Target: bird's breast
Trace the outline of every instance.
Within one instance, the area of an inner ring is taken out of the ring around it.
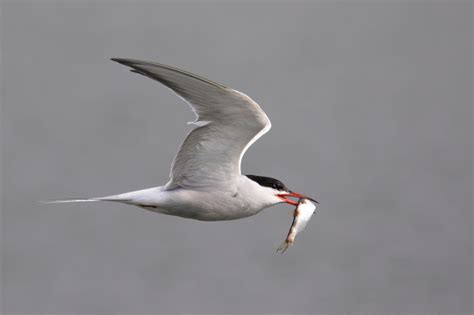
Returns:
[[[261,211],[263,207],[253,204],[243,197],[239,192],[217,191],[197,191],[182,189],[175,189],[168,191],[162,191],[160,198],[156,203],[157,209],[151,211],[188,218],[207,221],[232,220],[247,217],[255,214]]]

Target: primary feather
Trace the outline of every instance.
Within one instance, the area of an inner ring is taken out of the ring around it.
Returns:
[[[256,102],[246,95],[235,90],[182,70],[162,64],[130,59],[113,58],[112,60],[131,67],[133,71],[158,81],[172,90],[189,104],[198,118],[192,123],[196,126],[186,137],[173,161],[170,174],[170,179],[166,186],[167,189],[173,189],[177,187],[192,189],[205,189],[211,187],[228,187],[227,183],[235,183],[237,178],[241,175],[241,158],[250,145],[270,129],[271,125],[269,119]]]

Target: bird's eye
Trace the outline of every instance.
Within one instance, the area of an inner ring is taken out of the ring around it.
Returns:
[[[283,188],[284,187],[280,184],[276,183],[272,185],[272,188],[278,190],[280,190],[280,192]]]

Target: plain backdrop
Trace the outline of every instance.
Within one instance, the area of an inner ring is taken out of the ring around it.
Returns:
[[[406,314],[472,314],[472,281],[472,3],[454,1],[328,2],[191,2],[167,3],[156,1],[11,1],[2,2],[2,183],[2,314]],[[171,160],[195,116],[181,100],[157,82],[128,72],[127,68],[108,60],[112,57],[146,59],[176,66],[240,90],[257,100],[272,121],[274,127],[247,152],[242,167],[245,173],[277,177],[292,189],[320,199],[318,213],[284,256],[274,253],[290,226],[289,206],[274,206],[256,216],[236,221],[207,223],[151,213],[131,206],[105,203],[40,205],[39,200],[69,197],[94,197],[166,184]]]

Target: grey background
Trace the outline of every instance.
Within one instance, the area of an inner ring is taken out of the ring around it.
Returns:
[[[4,1],[2,7],[2,133],[3,139],[2,270],[3,314],[261,314],[332,314],[355,313],[386,314],[471,314],[472,148],[472,4],[468,2],[396,2],[236,3],[223,5],[211,2],[170,4],[155,2],[34,2]],[[38,205],[37,200],[114,194],[166,183],[171,161],[194,116],[180,99],[152,80],[129,73],[126,68],[107,60],[111,57],[141,58],[174,65],[243,91],[259,102],[272,121],[274,129],[249,150],[242,163],[245,173],[267,175],[279,178],[292,189],[316,196],[321,202],[319,213],[285,256],[273,252],[287,233],[291,220],[288,206],[273,207],[256,216],[233,222],[207,223],[160,215],[124,205],[98,204]]]

